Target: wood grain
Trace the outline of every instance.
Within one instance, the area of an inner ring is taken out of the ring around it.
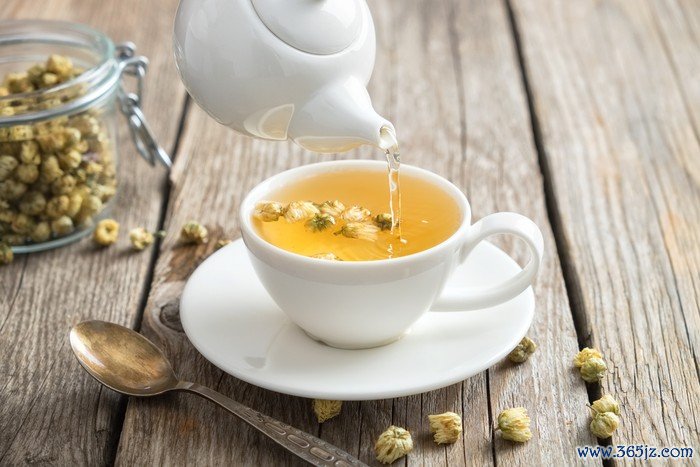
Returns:
[[[700,388],[698,362],[700,339],[700,150],[697,115],[699,100],[697,73],[700,54],[697,37],[700,6],[697,2],[648,2],[608,0],[589,2],[514,0],[513,7],[521,38],[548,180],[575,311],[588,342],[602,349],[613,369],[602,385],[603,391],[613,394],[623,404],[622,425],[613,438],[615,444],[646,444],[654,446],[700,445]]]
[[[131,326],[136,324],[153,259],[150,253],[136,254],[128,253],[126,235],[118,245],[103,251],[95,248],[89,240],[55,251],[18,257],[12,266],[0,268],[0,442],[0,465],[31,463],[63,465],[100,465],[112,462],[121,426],[124,400],[92,380],[79,366],[68,345],[68,333],[72,325],[89,318],[108,320]],[[166,149],[172,149],[177,131],[179,114],[185,94],[176,75],[167,38],[177,2],[173,0],[150,1],[145,9],[142,1],[128,0],[119,2],[57,1],[34,2],[5,0],[0,11],[1,18],[49,18],[83,22],[102,29],[116,41],[133,40],[152,61],[146,81],[145,110],[154,131]],[[119,195],[112,213],[124,230],[141,225],[153,228],[158,225],[166,179],[164,170],[150,168],[139,158],[126,133],[122,131],[120,137]],[[123,130],[126,122],[120,115],[119,123]]]
[[[542,346],[533,360],[519,367],[502,364],[463,383],[426,394],[399,399],[345,404],[342,416],[319,427],[314,421],[309,401],[265,391],[225,375],[203,359],[188,342],[178,321],[178,299],[188,275],[212,252],[217,239],[238,237],[236,212],[243,195],[256,183],[282,170],[323,159],[290,144],[258,141],[239,136],[217,125],[195,106],[189,112],[172,178],[173,188],[165,222],[170,233],[163,243],[155,270],[153,285],[144,314],[142,332],[165,349],[183,378],[201,382],[272,416],[318,435],[373,464],[373,440],[392,422],[413,431],[417,447],[404,463],[417,465],[462,464],[481,465],[504,461],[563,463],[573,461],[574,445],[594,442],[586,430],[586,388],[570,369],[570,359],[577,349],[577,342],[545,209],[542,184],[507,13],[503,3],[486,1],[404,1],[371,1],[378,37],[378,57],[371,89],[375,108],[397,124],[404,161],[430,169],[447,177],[471,195],[476,218],[497,210],[519,211],[534,218],[545,231],[548,256],[536,288],[539,309],[532,335]],[[197,464],[295,465],[299,462],[227,414],[185,394],[157,401],[129,401],[117,460],[118,464]],[[528,445],[516,447],[493,438],[493,414],[507,406],[528,406],[535,422],[535,437]],[[454,446],[435,446],[428,435],[426,414],[448,410],[464,413],[465,438]],[[176,232],[191,217],[205,223],[213,234],[208,246],[178,247]],[[376,151],[365,149],[343,157],[381,158]],[[523,260],[524,247],[505,242],[504,246]]]

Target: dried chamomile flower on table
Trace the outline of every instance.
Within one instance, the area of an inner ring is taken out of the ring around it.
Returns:
[[[342,401],[330,400],[314,399],[313,404],[313,410],[317,417],[319,423],[322,423],[330,419],[335,417],[340,414],[342,406]]]
[[[344,220],[348,222],[362,222],[366,220],[371,216],[371,212],[367,209],[360,206],[351,206],[342,212],[341,217]]]
[[[530,419],[525,408],[520,407],[503,410],[499,415],[497,421],[498,425],[497,429],[501,431],[501,436],[505,439],[517,442],[526,442],[532,438],[532,434],[530,428]]]
[[[376,459],[383,464],[390,464],[412,451],[413,447],[413,443],[411,435],[408,431],[403,428],[392,425],[385,431],[381,434],[375,444],[375,449]]]
[[[229,239],[221,239],[219,240],[218,240],[215,246],[216,251],[217,250],[220,249],[229,244],[233,241]]]
[[[109,246],[117,242],[119,230],[119,223],[112,219],[104,219],[98,223],[93,233],[93,239],[96,244],[103,246]]]
[[[137,251],[141,251],[152,244],[154,241],[154,237],[153,233],[142,227],[136,227],[138,228],[131,229],[129,233],[129,237],[132,248]]]
[[[620,422],[619,416],[612,412],[604,412],[602,413],[595,413],[590,424],[590,430],[596,437],[602,439],[609,438],[618,427]]]
[[[603,358],[603,356],[597,349],[591,348],[586,347],[577,354],[574,359],[574,364],[578,369],[582,366],[584,362],[593,357],[599,358]]]
[[[340,217],[343,212],[345,208],[344,204],[338,200],[334,200],[332,201],[325,201],[317,206],[321,213],[330,215],[336,218]]]
[[[428,416],[429,420],[431,433],[433,433],[435,443],[439,444],[454,443],[459,439],[462,432],[462,421],[461,416],[453,412],[445,412],[445,413]]]
[[[311,201],[295,201],[288,204],[284,211],[284,217],[287,222],[292,223],[306,220],[314,217],[315,215],[320,213],[320,211]]]
[[[320,213],[315,215],[310,219],[306,221],[305,226],[309,231],[314,232],[319,232],[324,230],[336,224],[335,218],[329,214]]]
[[[589,383],[594,383],[600,381],[604,377],[607,370],[607,366],[604,360],[600,358],[594,357],[590,358],[583,363],[580,369],[580,373],[583,380]]]
[[[535,343],[531,339],[526,336],[520,342],[515,348],[514,350],[509,353],[508,358],[511,361],[515,363],[521,363],[527,360],[535,351],[537,347]]]
[[[0,265],[6,265],[12,263],[14,259],[13,251],[9,245],[5,243],[0,243]]]
[[[329,252],[330,253],[321,253],[310,256],[313,258],[326,260],[337,261],[341,261],[343,260],[334,254]]]
[[[273,222],[278,220],[283,213],[284,207],[281,203],[273,201],[264,201],[258,203],[255,208],[254,213],[254,217],[264,222]]]
[[[592,403],[591,408],[595,413],[600,413],[611,412],[617,415],[620,415],[620,407],[618,403],[611,395],[607,394]]]
[[[182,228],[180,234],[180,238],[184,244],[202,244],[207,243],[208,239],[208,230],[202,225],[198,222],[191,220],[186,223]]]
[[[579,368],[582,379],[589,383],[593,383],[599,381],[604,377],[607,370],[607,365],[601,353],[597,349],[589,348],[584,348],[578,353],[574,359],[574,365]]]
[[[348,222],[338,231],[333,234],[336,235],[342,235],[348,238],[359,239],[370,241],[376,241],[378,234],[380,228],[372,224],[357,222]]]

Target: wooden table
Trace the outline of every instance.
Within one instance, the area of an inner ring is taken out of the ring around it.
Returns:
[[[336,444],[370,464],[375,464],[372,446],[377,435],[393,422],[415,433],[415,450],[403,462],[410,465],[512,464],[560,465],[576,463],[575,446],[597,443],[588,430],[588,402],[602,393],[612,393],[623,405],[622,424],[611,443],[700,447],[700,42],[700,3],[687,0],[371,0],[377,32],[378,56],[370,91],[376,109],[396,123],[405,162],[427,168],[452,180],[470,196],[477,218],[500,209],[519,212],[535,219],[545,233],[546,259],[535,287],[538,311],[530,334],[540,347],[532,359],[519,367],[506,362],[443,390],[391,400],[345,403],[342,416],[319,426],[307,400],[259,389],[227,375],[206,361],[189,343],[178,320],[179,297],[187,277],[213,250],[218,239],[239,237],[235,213],[243,195],[258,182],[287,168],[330,158],[379,158],[372,148],[330,157],[309,153],[292,144],[250,140],[219,126],[187,98],[172,61],[170,34],[177,1],[4,0],[0,18],[65,18],[101,28],[117,41],[133,40],[152,61],[146,83],[145,109],[157,136],[176,159],[172,173],[149,168],[138,158],[122,127],[121,188],[114,215],[124,227],[165,228],[170,233],[158,247],[137,255],[128,252],[125,235],[118,245],[102,251],[86,240],[55,251],[21,257],[0,272],[0,463],[161,465],[294,465],[300,462],[227,413],[191,395],[177,395],[148,400],[127,399],[99,386],[78,366],[68,346],[68,330],[82,319],[104,319],[136,328],[166,350],[181,377],[206,384],[242,402]],[[523,446],[506,442],[493,432],[494,418],[504,407],[526,406],[533,418],[534,438]],[[603,350],[613,371],[600,384],[586,387],[570,363],[578,348],[593,345]],[[450,410],[463,414],[464,439],[448,447],[434,445],[428,433],[427,414]],[[212,241],[199,247],[177,247],[177,230],[190,217],[208,225]],[[522,244],[499,243],[522,261],[526,258]]]

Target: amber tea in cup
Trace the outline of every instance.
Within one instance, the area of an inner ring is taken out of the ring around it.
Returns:
[[[462,215],[456,200],[448,193],[427,180],[401,173],[401,209],[400,228],[392,229],[387,188],[387,176],[385,172],[357,169],[347,169],[316,174],[297,180],[268,193],[268,199],[258,203],[252,224],[260,237],[279,248],[305,256],[352,261],[380,260],[406,256],[426,250],[441,243],[452,235],[462,223]]]

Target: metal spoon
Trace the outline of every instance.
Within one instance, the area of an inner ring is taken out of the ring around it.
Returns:
[[[140,397],[160,395],[172,391],[184,391],[194,393],[216,403],[252,426],[294,454],[316,466],[326,466],[345,467],[366,465],[342,450],[322,440],[258,412],[228,398],[213,390],[198,384],[178,380],[166,356],[150,341],[137,332],[117,324],[100,321],[86,321],[75,326],[70,333],[70,343],[78,360],[85,370],[103,385],[123,394]]]

